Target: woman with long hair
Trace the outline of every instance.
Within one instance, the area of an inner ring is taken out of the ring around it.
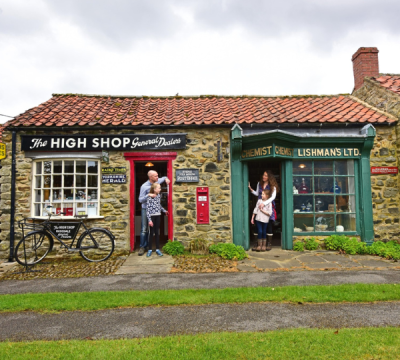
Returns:
[[[256,190],[252,189],[249,182],[248,187],[252,194],[258,197],[258,199],[262,199],[262,194],[263,190],[270,190],[271,194],[269,198],[260,205],[260,209],[266,205],[272,203],[272,213],[268,223],[267,230],[267,235],[268,241],[266,250],[270,251],[272,247],[273,228],[273,224],[276,219],[275,200],[277,193],[280,191],[279,186],[273,173],[269,170],[266,170],[261,176],[260,180],[257,184]],[[256,244],[252,249],[255,252],[257,248]]]

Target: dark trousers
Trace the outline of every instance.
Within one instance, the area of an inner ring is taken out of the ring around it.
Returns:
[[[258,237],[259,241],[261,239],[266,239],[266,235],[268,223],[266,223],[255,220],[256,225],[257,227]]]
[[[156,247],[156,249],[159,249],[159,238],[160,220],[161,216],[159,215],[153,216],[152,214],[151,218],[153,223],[153,227],[149,226],[150,230],[150,233],[148,241],[149,246],[149,250],[152,250],[152,243],[153,235],[155,235]]]

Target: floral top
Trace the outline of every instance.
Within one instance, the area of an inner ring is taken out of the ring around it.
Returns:
[[[166,212],[166,210],[162,207],[160,202],[161,198],[160,194],[157,195],[157,196],[153,198],[149,196],[148,197],[147,201],[146,210],[147,217],[149,222],[152,221],[151,216],[154,216],[161,215],[161,211]]]

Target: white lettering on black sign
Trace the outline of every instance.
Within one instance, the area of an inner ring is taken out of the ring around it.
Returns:
[[[59,223],[51,223],[51,231],[61,239],[70,239],[74,238],[79,225],[79,223],[65,223],[61,222]]]
[[[177,169],[176,172],[176,182],[199,182],[199,170],[197,169]]]
[[[102,178],[102,183],[105,184],[125,184],[126,182],[126,175],[116,175],[118,174],[104,175],[103,173]]]
[[[125,135],[72,135],[68,136],[62,135],[39,135],[35,136],[21,135],[21,149],[24,151],[30,151],[34,150],[47,151],[61,150],[59,151],[74,150],[90,151],[99,150],[128,150],[151,149],[157,150],[166,149],[184,149],[186,145],[186,134],[182,134],[132,135],[129,134]]]

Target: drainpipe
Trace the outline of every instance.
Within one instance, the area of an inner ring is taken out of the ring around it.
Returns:
[[[13,263],[14,257],[14,237],[15,233],[14,229],[15,215],[15,188],[16,184],[15,180],[16,170],[16,132],[15,129],[12,133],[12,157],[11,180],[11,203],[10,226],[10,252],[8,261]]]

